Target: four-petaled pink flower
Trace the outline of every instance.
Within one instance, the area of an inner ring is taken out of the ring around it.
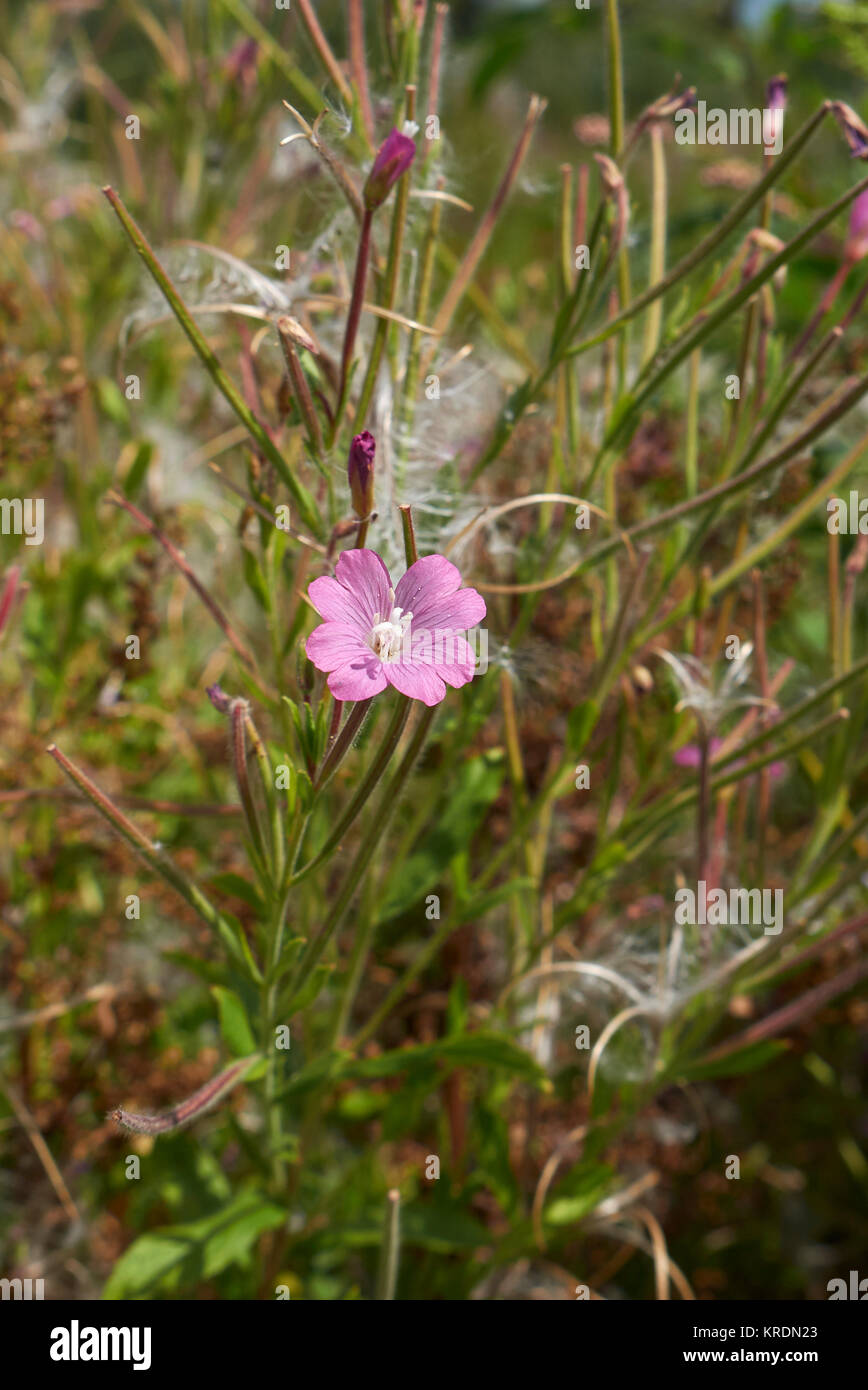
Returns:
[[[307,593],[324,622],[307,637],[306,654],[318,669],[329,673],[328,687],[338,701],[360,701],[382,692],[389,683],[402,693],[431,707],[445,697],[446,685],[459,688],[474,677],[475,657],[463,633],[483,620],[486,610],[484,599],[472,588],[462,588],[459,570],[442,555],[425,556],[412,564],[394,588],[388,571],[379,554],[367,548],[343,551],[337,561],[335,577],[322,576],[312,582]]]

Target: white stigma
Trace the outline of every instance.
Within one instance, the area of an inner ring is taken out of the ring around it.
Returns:
[[[399,660],[405,637],[409,632],[413,612],[404,613],[400,606],[395,606],[395,591],[390,588],[389,593],[390,612],[388,618],[383,618],[379,612],[375,614],[374,623],[368,639],[369,644],[376,655],[385,663],[392,663]]]

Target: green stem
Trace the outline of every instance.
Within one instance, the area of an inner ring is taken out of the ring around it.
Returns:
[[[611,318],[601,330],[571,347],[569,341],[584,320],[592,282],[588,276],[581,277],[570,299],[558,314],[552,337],[548,362],[535,378],[532,374],[511,396],[492,432],[492,438],[471,471],[470,481],[474,481],[498,455],[529,406],[539,400],[547,382],[561,361],[581,354],[602,343],[658,298],[676,285],[716,250],[761,199],[787,166],[794,160],[814,133],[829,108],[825,102],[800,130],[765,175],[731,210],[709,235],[660,281]],[[589,243],[593,265],[595,245],[602,225],[602,204],[596,216]]]
[[[373,854],[383,836],[396,809],[400,795],[428,734],[436,712],[436,706],[426,709],[418,722],[402,761],[386,787],[372,822],[359,848],[338,895],[320,931],[307,950],[292,981],[292,991],[297,994],[301,990],[315,968],[335,932],[339,928],[352,901],[358,885],[371,862]]]
[[[562,180],[559,213],[559,268],[559,304],[561,308],[571,295],[575,276],[574,264],[575,248],[573,233],[573,179],[572,168],[569,164],[561,165]],[[561,387],[566,428],[564,449],[571,462],[575,461],[579,440],[579,404],[576,375],[572,363],[563,363]]]
[[[290,493],[306,524],[317,539],[323,539],[323,526],[312,498],[302,483],[291,473],[285,460],[269,434],[248,406],[199,329],[171,280],[157,259],[146,238],[114,189],[106,185],[102,190],[117,216],[131,243],[160,289],[177,319],[214,383],[265,457],[271,462]]]
[[[848,389],[827,413],[817,417],[809,427],[791,438],[773,454],[741,472],[726,482],[718,484],[695,497],[686,500],[636,525],[619,535],[602,542],[585,557],[547,583],[545,587],[552,587],[598,564],[626,541],[632,543],[662,528],[667,528],[694,512],[734,496],[762,477],[789,462],[853,407],[868,390],[868,375]],[[689,596],[683,603],[689,608],[692,600]],[[831,486],[831,480],[827,479],[823,487]],[[666,624],[673,619],[670,613]],[[528,589],[541,587],[533,584]]]
[[[747,763],[742,763],[736,768],[718,773],[710,778],[707,790],[715,792],[746,779],[775,761],[784,761],[805,745],[812,742],[829,729],[840,725],[841,720],[848,717],[848,711],[839,709],[834,711],[811,727],[782,745],[778,745]],[[679,811],[699,800],[700,792],[695,786],[667,799],[665,803],[631,825],[623,827],[639,840]],[[769,731],[764,731],[763,737],[767,740]]]
[[[283,819],[279,800],[274,782],[274,773],[265,746],[253,721],[248,712],[245,721],[245,730],[254,754],[258,768],[262,792],[269,814],[272,881],[276,887],[282,882],[285,865],[285,843]]]
[[[402,505],[399,509],[401,516],[401,520],[406,562],[408,569],[417,561],[418,555],[414,525],[412,517],[412,510],[410,505]]]
[[[47,750],[77,788],[94,806],[131,848],[136,851],[153,871],[171,885],[182,898],[208,925],[216,930],[237,959],[244,959],[252,974],[256,970],[255,961],[242,957],[229,925],[196,885],[131,821],[124,815],[94,783],[53,744]]]
[[[285,316],[277,321],[277,329],[296,403],[301,417],[307,429],[309,444],[322,468],[323,443],[320,425],[307,380],[300,362],[292,335],[291,320]]]
[[[396,301],[410,188],[409,173],[405,173],[399,181],[393,213],[386,271],[386,283],[383,307],[391,311]],[[363,429],[373,393],[389,329],[389,319],[379,317],[377,323],[365,377],[355,419],[355,427],[358,432]]]
[[[294,885],[316,868],[338,845],[356,819],[379,782],[389,763],[399,741],[409,714],[411,702],[409,697],[401,696],[396,704],[391,721],[375,758],[346,810],[326,842],[313,858],[292,874],[290,884]]]
[[[618,0],[607,0],[608,76],[610,124],[610,148],[612,157],[616,162],[620,158],[624,141],[624,103],[621,38],[618,5]]]
[[[861,193],[868,190],[868,176],[855,185],[820,214],[740,287],[727,296],[714,312],[701,314],[685,329],[672,345],[663,364],[651,375],[639,391],[624,398],[620,414],[607,432],[592,466],[587,486],[591,485],[596,473],[613,452],[628,423],[634,419],[648,400],[656,393],[674,369],[739,308],[756,294],[769,279]]]
[[[342,350],[340,382],[330,441],[333,446],[339,431],[348,396],[350,370],[365,292],[370,254],[373,211],[365,209],[358,243],[353,285]]]
[[[233,761],[236,781],[250,840],[250,851],[258,876],[263,883],[268,882],[267,864],[268,860],[261,826],[250,786],[247,765],[246,728],[247,712],[246,701],[237,698],[232,704],[230,711]]]
[[[663,279],[665,272],[667,215],[667,186],[666,163],[662,128],[655,123],[650,127],[649,136],[651,145],[652,183],[652,205],[651,242],[649,262],[649,289],[653,287]],[[662,303],[658,296],[649,307],[645,323],[643,350],[643,365],[652,359],[658,348],[662,319]]]
[[[767,192],[802,150],[821,122],[828,109],[828,104],[824,102],[818,110],[800,129],[775,163],[767,172],[735,205],[716,227],[658,283],[647,290],[620,312],[598,333],[571,348],[568,355],[578,356],[598,345],[675,286],[717,249]]]
[[[610,128],[610,148],[612,159],[619,162],[624,144],[624,100],[622,48],[618,0],[607,0],[607,37]],[[618,300],[621,309],[625,308],[631,301],[631,290],[628,247],[622,243],[617,254]],[[618,377],[620,390],[625,389],[627,373],[629,345],[629,331],[626,323],[618,336]]]
[[[414,308],[414,320],[419,323],[424,323],[428,313],[436,250],[442,215],[442,204],[439,198],[433,201],[425,242],[422,251],[418,285]],[[403,425],[405,434],[409,435],[415,414],[416,400],[420,371],[422,334],[417,330],[411,330],[410,334],[403,390]],[[445,181],[441,178],[438,182],[438,190],[442,189]],[[406,444],[402,450],[402,463],[406,455]]]
[[[337,736],[326,754],[314,781],[314,790],[319,793],[327,786],[359,732],[370,707],[370,699],[355,702]]]
[[[688,393],[685,432],[685,491],[688,498],[696,497],[698,490],[698,454],[699,384],[701,361],[701,350],[697,349],[691,356],[689,362]]]
[[[400,1253],[400,1193],[396,1188],[388,1192],[378,1277],[377,1296],[378,1300],[393,1300],[395,1295]]]

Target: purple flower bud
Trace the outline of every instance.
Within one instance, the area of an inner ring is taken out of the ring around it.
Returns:
[[[773,111],[786,110],[787,98],[787,78],[785,74],[778,74],[768,81],[766,89],[766,108]]]
[[[394,185],[412,164],[416,151],[415,142],[394,127],[381,146],[376,156],[365,186],[363,195],[365,208],[369,211],[373,211],[383,203]]]
[[[6,625],[12,610],[21,569],[17,566],[13,566],[6,572],[5,579],[0,596],[0,634]]]
[[[853,262],[863,259],[868,253],[868,190],[859,195],[851,205],[848,233],[845,249],[845,256],[848,261]]]
[[[638,123],[641,129],[653,122],[664,120],[682,110],[691,108],[696,106],[696,87],[689,87],[683,91],[679,91],[680,74],[676,77],[674,87],[667,93],[650,104],[643,113]]]
[[[376,441],[371,433],[366,430],[353,438],[350,450],[348,464],[348,479],[354,511],[361,520],[369,517],[373,509],[374,477],[374,463],[376,448]]]
[[[210,701],[215,709],[222,713],[228,713],[233,700],[226,694],[217,683],[205,689]]]
[[[223,70],[228,80],[238,84],[245,92],[250,90],[255,83],[259,54],[259,48],[256,39],[248,38],[238,42],[224,59]]]
[[[868,128],[852,108],[842,101],[832,101],[831,109],[845,136],[852,155],[858,158],[868,158]]]

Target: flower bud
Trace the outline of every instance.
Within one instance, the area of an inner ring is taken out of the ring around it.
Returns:
[[[643,128],[650,123],[664,120],[682,110],[691,108],[696,106],[696,88],[691,86],[682,91],[678,90],[680,83],[680,75],[678,75],[671,90],[650,104],[645,110],[639,120],[639,125]]]
[[[615,215],[610,240],[610,255],[622,245],[625,238],[629,215],[628,195],[624,178],[615,162],[606,155],[595,154],[594,158],[599,168],[605,197],[613,204]]]
[[[845,257],[851,263],[863,259],[868,253],[868,190],[856,197],[851,205],[848,232],[845,248]]]
[[[769,79],[766,89],[766,108],[773,111],[786,110],[787,98],[787,78],[785,74],[781,73]]]
[[[868,128],[854,110],[843,101],[832,101],[830,107],[844,134],[852,155],[858,158],[868,158]]]
[[[206,688],[206,693],[214,708],[221,713],[228,713],[233,702],[231,697],[226,694],[218,684],[215,684]]]
[[[259,54],[259,45],[255,39],[247,38],[237,43],[223,61],[223,73],[229,81],[237,84],[246,95],[255,85]]]
[[[368,518],[373,510],[374,480],[374,461],[376,449],[376,443],[372,434],[366,430],[353,438],[349,453],[348,468],[348,479],[354,511],[360,519]]]
[[[383,203],[394,185],[412,164],[416,151],[415,142],[394,127],[377,153],[363,192],[364,203],[366,210],[373,211]]]
[[[770,78],[766,85],[766,107],[762,116],[764,154],[768,157],[772,157],[780,152],[783,137],[784,119],[787,103],[787,76],[781,73]]]
[[[6,624],[12,611],[21,569],[17,566],[13,566],[6,573],[5,580],[0,595],[0,634]]]

